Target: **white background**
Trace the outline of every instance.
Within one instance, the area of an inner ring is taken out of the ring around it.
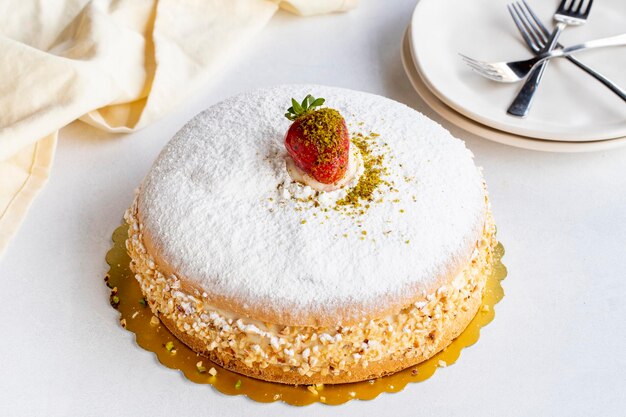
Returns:
[[[384,95],[414,107],[441,122],[416,96],[404,74],[400,59],[401,40],[416,1],[364,1],[354,12],[303,19],[280,12],[244,52],[213,83],[158,123],[132,135],[110,135],[77,122],[62,131],[52,176],[0,264],[0,416],[259,416],[294,415],[487,416],[619,416],[626,411],[626,149],[586,154],[553,154],[522,150],[489,142],[444,124],[475,153],[477,163],[485,168],[500,239],[507,251],[503,260],[510,272],[504,284],[506,296],[498,306],[495,320],[484,329],[477,344],[463,351],[460,360],[423,383],[408,385],[402,393],[382,395],[373,401],[355,401],[336,407],[317,404],[300,409],[280,403],[261,404],[239,397],[222,396],[209,386],[192,384],[179,374],[158,364],[153,354],[136,347],[130,334],[117,324],[117,313],[108,305],[108,291],[102,280],[107,268],[103,258],[111,245],[110,237],[132,199],[133,191],[164,144],[192,116],[213,103],[238,92],[279,83],[318,83],[352,88]]]

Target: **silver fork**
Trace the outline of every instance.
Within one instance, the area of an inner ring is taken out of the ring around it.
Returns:
[[[558,57],[564,57],[576,52],[600,48],[615,46],[622,46],[626,45],[626,33],[620,35],[589,41],[562,49],[558,49],[541,53],[533,58],[527,60],[508,62],[498,62],[490,63],[476,60],[461,54],[461,56],[469,66],[483,76],[498,82],[510,83],[522,81],[534,70],[546,60]]]
[[[539,54],[546,44],[550,33],[525,0],[512,3],[507,6],[512,18],[520,33],[524,39],[527,45],[535,54]],[[606,77],[581,62],[573,56],[566,56],[568,60],[599,81],[626,102],[626,92]],[[563,44],[557,43],[556,48],[563,48]]]
[[[587,2],[584,0],[562,0],[552,18],[557,22],[555,30],[552,33],[541,52],[545,52],[550,51],[555,48],[558,39],[561,33],[568,25],[575,26],[584,24],[590,12],[594,0],[588,0],[585,8],[582,6]],[[547,66],[547,61],[537,68],[524,84],[509,107],[506,113],[519,117],[526,117],[530,109],[535,94],[541,81],[544,72]]]

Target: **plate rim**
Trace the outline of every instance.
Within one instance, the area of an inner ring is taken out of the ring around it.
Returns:
[[[419,74],[411,46],[411,38],[410,34],[411,24],[409,24],[402,39],[401,52],[401,60],[406,75],[417,94],[429,108],[445,120],[453,125],[479,137],[502,144],[525,149],[548,152],[575,153],[601,151],[626,146],[626,136],[619,137],[612,139],[588,141],[557,141],[531,138],[496,129],[482,124],[456,111],[441,100],[432,92]]]
[[[472,110],[459,105],[450,99],[437,88],[425,74],[417,55],[417,49],[414,45],[414,40],[418,39],[417,35],[413,29],[416,25],[415,22],[420,16],[419,10],[421,5],[425,4],[429,0],[418,0],[418,1],[412,13],[407,33],[411,41],[410,47],[414,65],[422,81],[427,87],[429,91],[433,94],[441,101],[458,113],[483,125],[502,132],[507,132],[516,136],[522,136],[530,139],[541,140],[548,140],[554,142],[584,142],[603,141],[623,138],[626,134],[626,123],[622,129],[602,131],[594,134],[592,139],[587,135],[578,134],[570,132],[565,134],[551,131],[549,132],[510,125],[484,116]]]

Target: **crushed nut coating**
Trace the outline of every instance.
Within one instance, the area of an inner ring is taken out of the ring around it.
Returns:
[[[327,327],[291,326],[264,323],[213,307],[207,303],[202,295],[183,292],[179,278],[174,275],[165,276],[143,244],[143,226],[138,222],[136,201],[124,216],[129,226],[129,236],[126,242],[126,247],[131,258],[131,267],[154,314],[164,316],[174,322],[180,331],[205,342],[206,351],[237,358],[250,367],[278,366],[285,372],[296,372],[305,376],[350,373],[350,369],[356,366],[367,367],[369,363],[382,360],[432,356],[445,331],[461,312],[467,311],[472,302],[481,297],[492,266],[492,254],[496,244],[495,228],[489,212],[482,236],[467,267],[448,284],[396,314],[348,326]]]

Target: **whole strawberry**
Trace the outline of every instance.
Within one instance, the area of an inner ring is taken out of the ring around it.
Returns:
[[[324,102],[324,98],[315,98],[308,94],[300,104],[292,98],[292,105],[284,116],[293,121],[285,137],[285,145],[289,154],[299,168],[319,182],[326,184],[331,184],[343,178],[348,167],[350,141],[347,127],[344,119],[337,110],[329,108],[319,108]]]

